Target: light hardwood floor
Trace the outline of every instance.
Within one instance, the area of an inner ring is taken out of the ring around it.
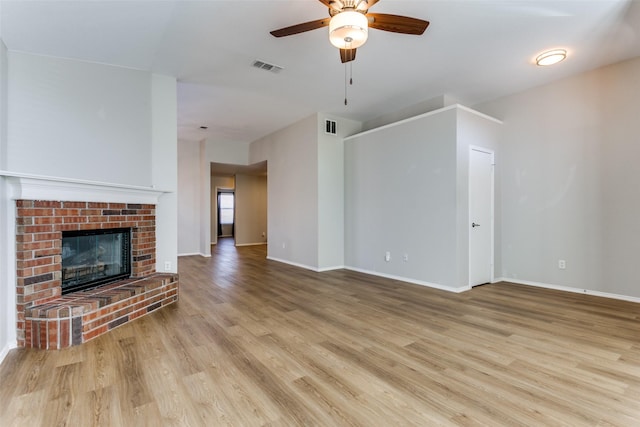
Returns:
[[[265,260],[265,247],[236,248],[222,240],[210,259],[195,257],[180,258],[181,301],[81,346],[59,351],[12,350],[0,368],[0,426],[373,426],[430,425],[547,426],[640,426],[640,304],[501,283],[479,287],[459,295],[347,271],[317,273]]]

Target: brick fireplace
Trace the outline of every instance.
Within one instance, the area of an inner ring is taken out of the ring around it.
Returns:
[[[178,300],[178,278],[176,274],[156,274],[156,227],[155,204],[98,202],[30,200],[16,200],[16,262],[17,346],[57,349],[82,343],[136,318]],[[131,277],[93,289],[62,295],[62,232],[72,230],[91,230],[109,228],[131,228]]]

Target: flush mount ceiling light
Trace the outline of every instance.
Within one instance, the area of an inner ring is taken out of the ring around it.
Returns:
[[[536,64],[539,66],[546,66],[555,64],[560,62],[564,60],[567,55],[567,51],[563,49],[555,49],[544,52],[536,57]]]
[[[368,35],[368,19],[364,14],[353,10],[348,10],[335,14],[331,19],[329,25],[329,34],[330,42],[336,47],[340,49],[355,49],[361,46],[366,42]]]

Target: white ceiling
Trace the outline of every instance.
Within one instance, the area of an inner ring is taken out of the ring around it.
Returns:
[[[353,66],[354,85],[349,88],[349,106],[344,105],[345,66],[340,63],[338,51],[329,44],[326,28],[278,39],[268,34],[271,30],[328,16],[327,8],[317,0],[219,0],[197,1],[118,0],[98,1],[20,1],[0,0],[0,34],[8,49],[117,65],[172,75],[178,79],[178,139],[195,141],[207,138],[245,144],[318,111],[363,121],[445,94],[470,106],[606,64],[640,56],[640,0],[455,0],[425,1],[381,0],[370,11],[418,17],[432,22],[423,36],[413,36],[370,30],[368,43],[359,50]],[[545,49],[565,46],[570,58],[555,67],[541,68],[533,65],[533,57]],[[256,58],[285,68],[276,75],[251,67]]]

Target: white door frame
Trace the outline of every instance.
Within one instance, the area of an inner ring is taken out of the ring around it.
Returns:
[[[484,147],[470,145],[468,155],[469,155],[468,168],[468,209],[467,222],[466,226],[469,228],[472,220],[471,215],[471,205],[469,202],[471,195],[470,191],[471,187],[471,175],[469,171],[471,167],[471,151],[477,151],[491,155],[491,162],[492,166],[491,175],[491,195],[490,206],[491,210],[490,231],[490,252],[490,283],[494,283],[495,277],[494,271],[495,267],[495,236],[494,228],[495,206],[495,151]],[[472,287],[471,282],[471,233],[469,230],[468,235],[468,283],[470,289]]]

